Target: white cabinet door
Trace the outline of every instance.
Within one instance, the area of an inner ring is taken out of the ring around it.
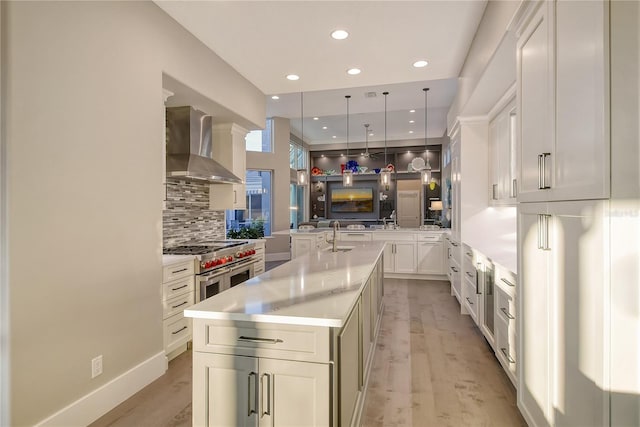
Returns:
[[[519,139],[518,137],[519,158],[518,201],[541,201],[547,196],[540,187],[550,186],[550,175],[546,175],[546,183],[542,183],[541,171],[543,161],[552,162],[551,155],[553,148],[553,88],[552,31],[553,25],[549,21],[552,4],[544,2],[539,8],[519,38],[517,45],[517,70],[518,125]]]
[[[417,272],[425,274],[444,274],[443,262],[444,258],[444,245],[442,241],[437,242],[419,241],[417,243]]]
[[[386,242],[385,245],[383,255],[383,264],[384,272],[387,273],[391,272],[395,272],[395,264],[394,247],[392,242]]]
[[[360,392],[360,358],[359,327],[359,307],[356,306],[339,335],[338,337],[339,367],[339,389],[340,401],[339,426],[350,426],[356,405]]]
[[[368,360],[371,353],[371,348],[373,336],[372,331],[372,286],[372,280],[370,277],[361,295],[361,308],[362,312],[361,321],[362,357],[361,365],[365,368],[368,364]],[[361,378],[361,386],[363,386],[363,378]]]
[[[315,240],[310,237],[301,238],[303,237],[296,237],[292,239],[292,257],[295,258],[303,255],[309,253],[313,248],[315,251]]]
[[[550,252],[544,249],[544,240],[538,223],[548,216],[546,204],[518,204],[518,274],[519,278],[518,299],[518,314],[520,318],[518,334],[520,338],[519,348],[518,405],[529,422],[539,426],[550,425],[548,420],[551,415],[550,401],[551,391],[551,346],[550,330],[553,324],[552,314],[553,308],[550,291],[550,269],[551,265]]]
[[[565,202],[548,204],[552,222],[549,249],[552,259],[551,294],[549,300],[553,301],[552,358],[555,362],[553,372],[554,383],[552,404],[555,415],[554,424],[572,426],[607,425],[609,418],[607,408],[609,395],[605,392],[608,373],[608,344],[605,331],[608,324],[605,314],[609,292],[608,281],[603,251],[610,246],[603,226],[608,219],[605,215],[606,202],[590,201],[586,202]]]
[[[259,358],[260,377],[259,410],[261,427],[330,426],[330,398],[331,392],[329,375],[330,371],[329,365],[285,360]]]
[[[416,273],[416,246],[415,242],[394,242],[394,253],[395,273]]]
[[[568,200],[606,198],[609,192],[608,85],[608,38],[609,30],[608,1],[572,1],[562,0],[556,2],[555,16],[556,76],[556,132],[553,164],[554,174],[552,185],[553,200]]]
[[[258,426],[258,418],[259,405],[257,393],[258,371],[258,358],[197,352],[193,352],[193,391],[193,407],[200,409],[193,411],[193,425],[198,426],[224,427],[231,426]]]
[[[520,201],[555,201],[605,198],[609,196],[610,176],[609,109],[608,100],[609,2],[598,1],[582,2],[561,0],[554,2],[544,2],[521,33],[517,44],[519,122],[520,180],[518,197]]]

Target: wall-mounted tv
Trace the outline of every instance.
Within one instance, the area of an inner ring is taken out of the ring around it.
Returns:
[[[338,188],[331,191],[331,211],[337,213],[360,213],[373,212],[373,188]]]

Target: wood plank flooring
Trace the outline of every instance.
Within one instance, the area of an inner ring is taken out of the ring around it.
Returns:
[[[433,426],[527,426],[515,405],[515,390],[484,339],[470,317],[459,314],[460,306],[451,294],[448,282],[385,279],[385,308],[361,424],[368,427]],[[93,423],[91,427],[127,427],[131,426],[186,427],[191,426],[191,350],[171,361],[166,374]]]
[[[494,355],[493,351],[469,316],[459,314],[460,306],[450,294],[449,282],[385,279],[385,312],[383,317],[363,413],[362,425],[367,427],[386,426],[392,427],[411,426],[527,426],[516,407],[515,390]]]

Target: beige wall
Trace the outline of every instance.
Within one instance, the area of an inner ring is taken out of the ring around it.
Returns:
[[[289,151],[290,130],[289,119],[273,117],[272,134],[273,153],[247,152],[246,165],[248,169],[274,170],[273,179],[273,191],[272,228],[273,232],[289,230],[290,226],[289,194],[290,176]],[[278,253],[290,253],[289,235],[280,235],[276,234],[267,240],[266,247],[267,255]]]
[[[162,75],[163,71],[260,127],[264,125],[264,95],[150,2],[2,2],[3,82],[6,92],[2,94],[7,146],[11,377],[11,425],[32,425],[162,351],[162,308],[160,303],[162,231],[162,174],[163,114]],[[90,380],[90,359],[101,354],[104,358],[104,374]]]

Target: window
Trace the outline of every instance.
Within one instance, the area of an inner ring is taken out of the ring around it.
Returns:
[[[268,120],[264,131],[260,130],[254,131],[249,132],[245,138],[246,142],[246,151],[263,152],[272,152],[271,135],[271,125],[272,121]]]
[[[264,229],[264,235],[267,236],[271,235],[272,188],[272,171],[268,170],[247,170],[245,179],[246,185],[246,210],[226,210],[226,226],[227,230],[234,229],[238,229],[242,227],[251,227],[262,222]]]
[[[290,227],[293,229],[297,229],[299,224],[304,221],[304,205],[305,195],[304,186],[299,186],[292,183],[290,186]]]
[[[290,143],[290,150],[289,154],[290,160],[290,168],[295,169],[304,169],[307,167],[308,151],[300,144],[295,141],[291,140]]]

